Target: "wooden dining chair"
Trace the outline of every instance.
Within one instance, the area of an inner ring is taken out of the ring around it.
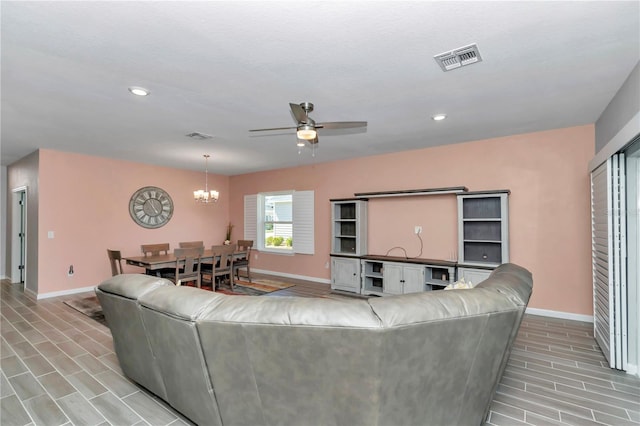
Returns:
[[[168,254],[170,250],[170,243],[160,243],[158,244],[145,244],[141,245],[141,250],[145,257],[150,256],[157,256],[163,254]]]
[[[250,267],[250,260],[251,250],[253,246],[253,240],[238,240],[237,244],[236,253],[234,257],[234,262],[233,271],[238,279],[240,279],[239,272],[240,269],[246,268],[246,273],[248,281],[251,282]],[[238,255],[238,253],[244,253],[243,256]]]
[[[201,261],[202,251],[197,247],[193,248],[178,248],[173,251],[176,258],[176,264],[175,273],[173,279],[174,283],[179,286],[186,282],[190,282],[194,281],[197,288],[201,288]]]
[[[204,245],[203,241],[188,241],[186,242],[179,242],[179,247],[182,248],[198,248],[202,247],[204,250]]]
[[[210,282],[212,286],[212,290],[215,291],[217,279],[225,279],[228,275],[231,291],[234,288],[233,271],[234,253],[236,249],[234,245],[220,245],[216,246],[212,246],[211,251],[212,249],[213,262],[206,266],[212,268],[203,272],[203,282]]]
[[[154,256],[164,255],[169,254],[170,248],[170,243],[158,243],[156,244],[145,244],[141,245],[141,251],[145,257]],[[148,269],[144,272],[148,275],[156,275],[159,273],[160,277],[171,278],[174,274],[173,268],[164,268],[155,271]]]
[[[109,259],[112,273],[112,277],[123,273],[122,264],[121,262],[122,260],[121,252],[118,250],[113,250],[107,249]]]

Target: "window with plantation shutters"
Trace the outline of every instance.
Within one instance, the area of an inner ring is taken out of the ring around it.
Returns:
[[[594,334],[597,341],[612,368],[626,370],[627,356],[627,308],[626,267],[626,223],[624,154],[615,154],[591,173],[592,248],[593,285],[594,301]]]
[[[257,242],[255,246],[258,250],[284,254],[314,254],[315,243],[314,236],[315,229],[314,224],[314,191],[280,191],[275,192],[245,195],[244,202],[245,239],[251,239]]]

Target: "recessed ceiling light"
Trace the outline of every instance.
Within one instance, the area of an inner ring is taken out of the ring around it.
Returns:
[[[440,121],[444,120],[447,116],[446,114],[436,114],[432,116],[432,119],[435,121]]]
[[[133,94],[139,96],[146,96],[150,94],[150,91],[144,88],[140,87],[129,87],[128,90]]]

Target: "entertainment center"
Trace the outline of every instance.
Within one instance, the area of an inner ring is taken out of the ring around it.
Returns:
[[[509,190],[470,191],[465,187],[440,188],[382,192],[356,193],[353,198],[331,199],[332,240],[331,251],[331,289],[363,295],[373,295],[380,296],[440,290],[462,277],[475,285],[487,278],[493,269],[503,263],[509,262],[508,213],[508,200]],[[457,196],[458,260],[443,260],[376,255],[367,253],[368,227],[367,209],[369,198],[409,197],[449,194]]]

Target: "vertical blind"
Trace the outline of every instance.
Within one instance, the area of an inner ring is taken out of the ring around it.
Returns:
[[[626,218],[625,163],[624,154],[615,154],[591,173],[592,256],[593,277],[594,329],[595,338],[612,368],[626,370],[627,358],[627,326],[626,231]]]

